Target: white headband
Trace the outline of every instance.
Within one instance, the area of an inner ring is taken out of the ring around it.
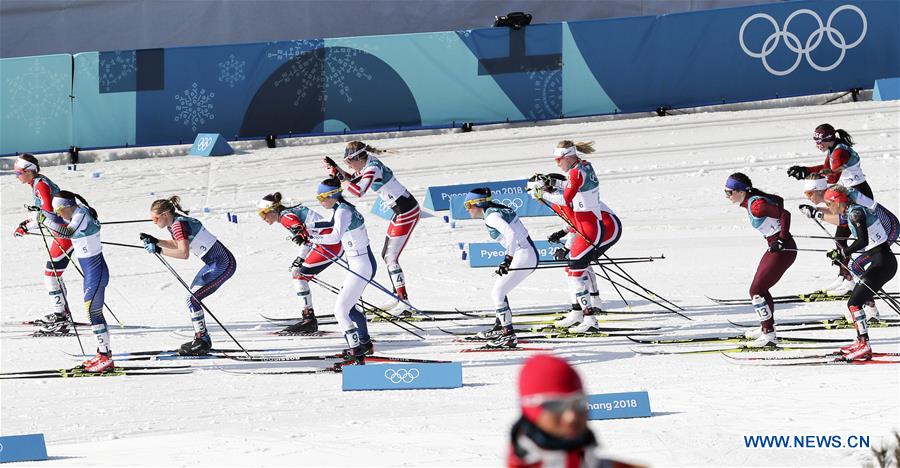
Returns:
[[[366,153],[366,147],[363,147],[363,148],[355,152],[348,155],[345,155],[344,158],[345,160],[349,159],[353,159],[362,153]]]
[[[827,179],[823,178],[817,179],[804,179],[803,189],[805,192],[814,191],[823,191],[827,189]]]
[[[577,152],[575,146],[563,148],[556,148],[554,151],[554,157],[558,159],[559,158],[570,156],[577,156]]]
[[[14,166],[16,169],[27,170],[38,172],[38,166],[31,162],[21,158],[17,158]]]
[[[273,207],[275,203],[272,201],[263,199],[258,202],[257,207],[260,211],[264,210],[268,210],[272,208]]]
[[[60,208],[65,207],[76,206],[76,202],[70,199],[59,197],[52,197],[52,207],[54,212]]]

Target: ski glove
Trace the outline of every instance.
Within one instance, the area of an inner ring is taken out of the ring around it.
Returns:
[[[325,156],[323,160],[325,167],[329,174],[337,178],[342,181],[346,178],[342,170],[340,170],[335,162],[331,157]]]
[[[158,239],[151,235],[144,233],[140,233],[140,239],[144,245],[144,249],[150,253],[155,254],[160,253],[161,249],[158,247]]]
[[[818,208],[806,204],[802,204],[798,206],[802,214],[811,219],[823,219],[824,213],[818,210]]]
[[[290,229],[293,236],[291,240],[298,245],[301,246],[309,242],[309,233],[304,229],[300,227],[295,227]]]
[[[13,235],[15,236],[13,237],[21,237],[25,236],[28,232],[28,228],[27,226],[29,221],[27,219],[26,221],[22,221],[15,230]]]
[[[559,261],[563,261],[567,260],[567,257],[569,253],[569,249],[562,247],[564,248],[559,248],[555,250],[553,255],[555,260]]]
[[[843,263],[845,259],[845,255],[838,249],[834,249],[827,252],[826,255],[828,258],[832,260],[832,264],[838,266]]]
[[[793,177],[798,180],[801,180],[805,178],[809,175],[809,171],[806,167],[800,166],[791,166],[787,172],[788,176]]]
[[[782,252],[784,249],[785,240],[781,238],[778,238],[769,246],[768,251],[773,253]]]
[[[513,259],[513,256],[506,255],[503,262],[501,263],[496,271],[497,274],[502,276],[509,273],[510,265]]]
[[[547,240],[551,243],[555,243],[559,244],[562,238],[566,236],[568,233],[568,231],[564,229],[553,233],[552,234],[548,236]]]

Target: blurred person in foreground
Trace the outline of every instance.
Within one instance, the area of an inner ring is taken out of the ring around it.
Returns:
[[[639,468],[639,466],[606,458],[598,449],[598,443],[593,433],[587,426],[587,400],[578,374],[565,360],[551,355],[536,355],[527,360],[521,370],[519,381],[519,391],[522,416],[513,426],[511,432],[511,443],[508,456],[508,466],[518,468],[547,468],[551,467],[572,468],[586,467],[619,468]]]

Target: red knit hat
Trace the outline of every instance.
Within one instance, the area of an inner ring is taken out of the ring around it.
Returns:
[[[582,382],[575,370],[563,359],[547,354],[533,356],[528,359],[522,367],[519,379],[519,393],[523,416],[534,422],[542,412],[541,401],[570,397],[583,392]]]

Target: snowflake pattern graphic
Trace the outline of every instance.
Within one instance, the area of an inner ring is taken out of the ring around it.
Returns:
[[[293,40],[291,41],[285,41],[271,42],[267,43],[266,58],[282,61],[287,61],[303,53],[319,48],[323,46],[323,41],[319,40]]]
[[[320,110],[324,112],[327,102],[327,90],[334,89],[349,103],[353,101],[350,87],[347,82],[350,77],[360,78],[370,81],[374,78],[365,68],[357,63],[355,59],[366,52],[357,49],[345,47],[331,47],[300,55],[291,60],[289,68],[281,73],[280,78],[272,84],[276,87],[287,84],[293,81],[297,81],[296,98],[292,104],[296,107],[313,90],[317,91]],[[315,72],[322,69],[322,76]]]
[[[69,102],[68,78],[60,74],[55,74],[46,68],[39,59],[35,59],[27,67],[23,73],[16,74],[11,78],[6,79],[4,85],[9,92],[8,113],[5,119],[21,121],[36,133],[43,133],[50,122],[64,112]]]
[[[528,72],[528,76],[534,87],[534,103],[528,114],[527,118],[532,119],[558,118],[562,112],[562,69],[544,71],[532,71]]]
[[[464,41],[470,37],[473,32],[470,30],[457,30],[459,31],[439,32],[434,34],[435,40],[446,49],[450,49],[456,46],[465,45]]]
[[[232,89],[236,82],[245,80],[244,67],[246,65],[246,61],[237,60],[232,53],[227,60],[219,63],[220,73],[218,80],[221,82],[227,83]]]
[[[98,81],[100,86],[104,91],[109,92],[120,82],[128,78],[136,76],[137,68],[137,58],[135,49],[130,51],[119,51],[112,53],[101,53],[99,57],[98,72]]]
[[[215,92],[207,92],[206,89],[200,88],[195,81],[191,87],[174,96],[178,103],[175,107],[175,122],[181,122],[186,126],[190,126],[192,130],[196,132],[199,125],[203,125],[209,120],[213,120],[216,116],[212,113],[214,106],[212,102],[215,96]]]

